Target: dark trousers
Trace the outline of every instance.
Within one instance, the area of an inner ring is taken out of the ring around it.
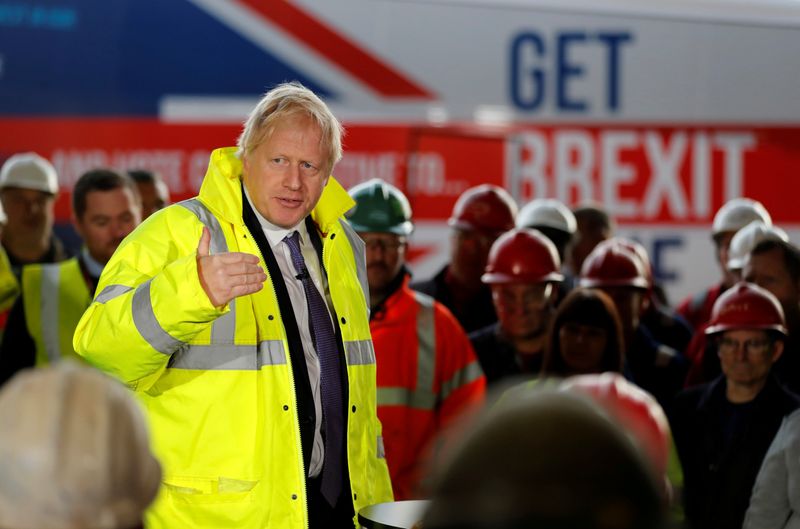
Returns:
[[[354,514],[353,503],[350,497],[350,490],[349,483],[344,487],[336,506],[331,506],[323,496],[320,490],[321,481],[320,477],[307,479],[307,486],[309,517],[309,529],[354,529],[355,525],[353,520]]]

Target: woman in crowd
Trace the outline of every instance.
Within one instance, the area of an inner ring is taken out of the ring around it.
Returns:
[[[560,304],[553,320],[549,335],[549,339],[543,360],[542,374],[549,376],[569,376],[579,374],[600,373],[609,371],[622,372],[624,359],[624,345],[621,323],[613,302],[608,296],[599,290],[580,288],[572,291]]]

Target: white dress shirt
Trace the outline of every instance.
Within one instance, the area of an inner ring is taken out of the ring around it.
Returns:
[[[309,477],[316,477],[321,471],[324,458],[324,445],[321,432],[323,414],[320,389],[320,363],[313,344],[309,322],[309,311],[302,281],[296,278],[298,273],[294,267],[288,245],[282,240],[296,230],[299,234],[299,243],[306,266],[314,284],[325,300],[330,314],[334,313],[327,280],[323,273],[319,258],[308,234],[304,219],[297,225],[290,229],[282,228],[271,223],[261,215],[255,207],[245,187],[245,196],[256,216],[279,266],[288,292],[303,347],[314,402],[316,419],[313,446],[308,474]],[[332,325],[336,323],[332,319]]]

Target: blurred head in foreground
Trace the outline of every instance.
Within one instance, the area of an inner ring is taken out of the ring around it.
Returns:
[[[509,529],[539,527],[551,529],[642,529],[662,527],[662,503],[654,473],[642,455],[614,421],[586,396],[542,390],[501,401],[476,426],[473,432],[454,454],[437,481],[430,506],[423,522],[425,529],[478,528]]]
[[[4,529],[131,529],[141,527],[142,513],[155,497],[161,478],[160,466],[150,451],[144,417],[133,397],[124,386],[91,368],[61,363],[53,367],[21,372],[0,390],[0,423],[3,427],[0,437],[0,526]]]

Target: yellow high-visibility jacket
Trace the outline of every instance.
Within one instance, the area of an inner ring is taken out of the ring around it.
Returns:
[[[34,264],[24,266],[22,270],[23,296],[26,322],[28,331],[36,346],[36,367],[58,362],[62,359],[82,360],[73,349],[72,338],[77,325],[83,313],[91,302],[92,296],[81,268],[78,256],[58,263]]]
[[[20,291],[18,282],[12,270],[7,254],[4,249],[0,246],[0,340],[2,340],[10,311]]]
[[[305,476],[291,360],[274,286],[269,276],[261,292],[237,298],[221,309],[213,306],[199,283],[195,255],[204,225],[211,231],[211,253],[242,251],[261,256],[257,244],[242,220],[241,165],[233,148],[215,149],[198,197],[169,207],[154,214],[125,239],[103,271],[95,299],[79,323],[74,338],[75,349],[91,363],[124,381],[138,393],[147,411],[155,450],[164,468],[163,487],[145,519],[147,528],[305,528],[308,524]],[[354,203],[339,184],[331,177],[311,217],[322,232],[323,264],[329,275],[329,288],[345,350],[349,390],[347,440],[349,473],[354,509],[393,499],[376,414],[376,360],[369,332],[364,245],[341,217]]]
[[[19,292],[19,286],[16,278],[13,273],[7,254],[4,249],[0,246],[0,312],[6,312],[11,308]]]

